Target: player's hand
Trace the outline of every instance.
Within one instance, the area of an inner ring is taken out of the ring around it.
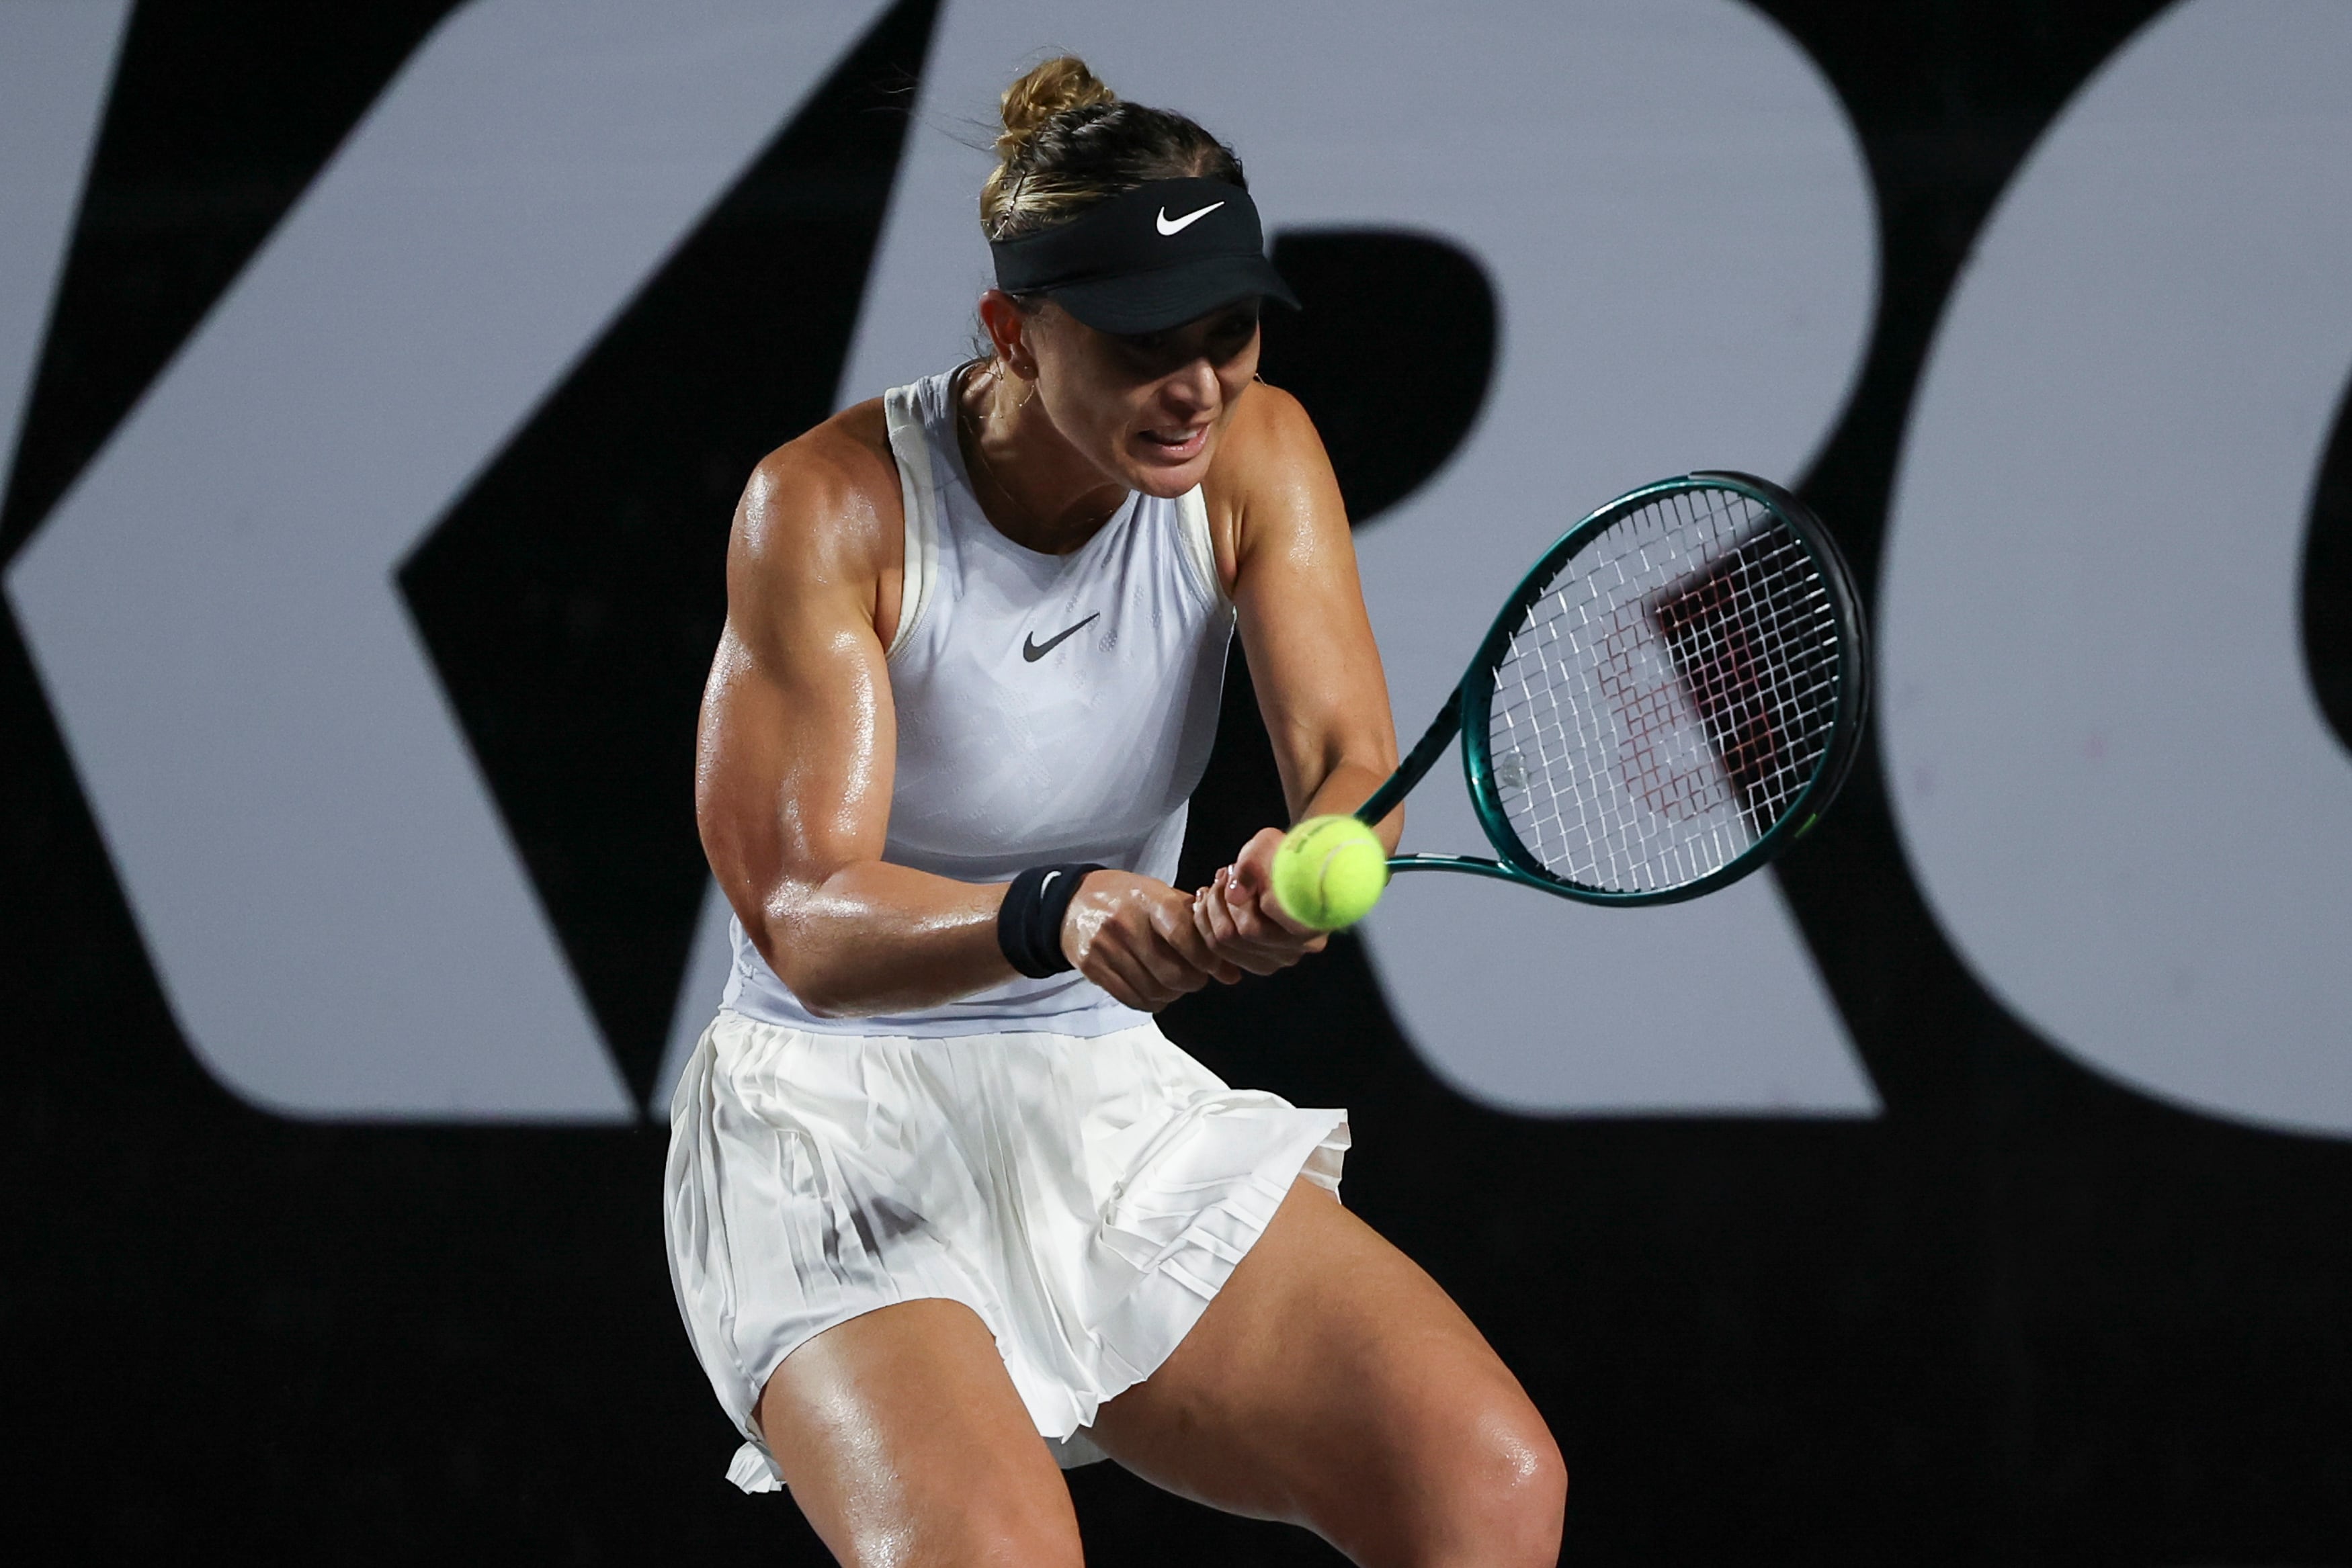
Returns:
[[[1297,963],[1302,956],[1323,950],[1328,935],[1297,924],[1282,911],[1271,890],[1273,861],[1285,837],[1281,830],[1268,828],[1251,837],[1232,867],[1222,869],[1193,900],[1194,921],[1210,950],[1220,961],[1255,974],[1270,974]]]
[[[1087,873],[1067,908],[1061,931],[1062,949],[1078,971],[1126,1006],[1154,1012],[1213,979],[1228,984],[1240,979],[1240,970],[1215,954],[1195,923],[1192,898],[1159,881],[1127,872],[1107,870]]]

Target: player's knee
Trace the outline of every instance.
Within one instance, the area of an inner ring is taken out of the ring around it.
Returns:
[[[1446,1517],[1438,1534],[1447,1545],[1432,1562],[1478,1563],[1483,1568],[1515,1568],[1540,1563],[1547,1568],[1558,1562],[1568,1478],[1558,1447],[1538,1416],[1521,1400],[1481,1410],[1449,1447],[1439,1492]]]

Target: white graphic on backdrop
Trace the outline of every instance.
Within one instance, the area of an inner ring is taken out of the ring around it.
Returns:
[[[7,214],[0,225],[0,493],[4,493],[54,293],[129,8],[129,0],[19,0],[0,7],[0,211]]]
[[[2201,0],[2163,15],[2105,66],[2051,128],[1992,217],[1944,319],[1910,425],[1884,571],[1884,706],[1891,780],[1907,853],[1937,917],[1981,982],[2051,1041],[2131,1085],[2212,1113],[2299,1130],[2352,1134],[2352,767],[2313,702],[2297,639],[2300,558],[2314,476],[2352,354],[2352,9],[2330,0]]]
[[[209,1071],[249,1102],[305,1116],[621,1120],[635,1114],[394,590],[394,570],[880,10],[878,5],[779,6],[771,0],[684,0],[657,6],[608,0],[482,0],[453,16],[418,50],[16,562],[8,587],[133,912],[184,1032]]]
[[[1718,0],[1597,0],[1551,6],[1221,3],[1108,12],[1081,0],[950,0],[944,10],[842,396],[848,402],[938,369],[962,352],[988,266],[974,212],[998,91],[1049,42],[1078,49],[1121,93],[1189,111],[1240,150],[1270,228],[1390,226],[1433,233],[1479,256],[1501,297],[1501,358],[1488,410],[1455,464],[1360,538],[1367,590],[1406,738],[1418,734],[1516,576],[1575,515],[1632,485],[1696,466],[1739,466],[1786,478],[1801,471],[1838,415],[1863,350],[1874,302],[1875,229],[1866,175],[1841,109],[1801,50],[1755,12]],[[1451,877],[1400,880],[1370,925],[1370,946],[1394,1010],[1431,1064],[1472,1095],[1532,1111],[1874,1113],[1877,1103],[1773,882],[1762,877],[1698,903],[1636,913],[1592,910]],[[1412,842],[1441,850],[1483,844],[1457,782],[1440,777],[1413,799]],[[723,971],[717,916],[705,919],[693,984]],[[710,993],[681,1007],[673,1064],[709,1014]]]

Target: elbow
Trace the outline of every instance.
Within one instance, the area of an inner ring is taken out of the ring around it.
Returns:
[[[837,973],[827,972],[837,967],[813,961],[805,945],[781,941],[772,930],[764,926],[753,936],[754,945],[769,968],[784,986],[800,1007],[817,1019],[832,1019],[854,1016],[860,1010]]]
[[[828,1020],[855,1016],[855,1010],[846,998],[824,987],[803,978],[787,978],[784,983],[803,1009],[815,1018]]]
[[[803,1009],[814,1017],[829,1020],[869,1016],[886,1010],[892,998],[888,976],[875,964],[870,934],[855,905],[829,894],[827,882],[794,881],[772,889],[760,906],[758,925],[745,922],[745,932],[767,967]]]
[[[742,920],[743,931],[769,972],[773,975],[803,1007],[818,1017],[835,1016],[824,1004],[824,990],[817,977],[807,972],[812,967],[796,956],[795,945],[784,939],[772,917],[757,921]]]
[[[873,994],[870,988],[860,990],[840,977],[817,977],[803,973],[785,978],[785,984],[803,1010],[818,1019],[829,1020],[867,1018],[887,1009],[882,998]]]

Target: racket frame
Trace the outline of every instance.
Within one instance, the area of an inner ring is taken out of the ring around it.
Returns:
[[[1500,858],[1423,853],[1391,856],[1389,872],[1454,871],[1516,883],[1582,902],[1620,906],[1670,904],[1705,895],[1752,873],[1811,831],[1833,801],[1856,754],[1869,707],[1866,632],[1851,571],[1831,536],[1804,503],[1772,482],[1733,470],[1701,470],[1640,487],[1615,499],[1574,524],[1525,574],[1499,612],[1452,696],[1394,773],[1354,814],[1370,826],[1390,814],[1433,768],[1457,734],[1461,737],[1465,785],[1482,830]],[[1688,883],[1664,889],[1612,891],[1583,887],[1553,875],[1528,853],[1507,819],[1493,779],[1488,721],[1496,672],[1526,612],[1544,596],[1563,564],[1622,517],[1668,496],[1696,490],[1727,490],[1745,496],[1786,521],[1822,571],[1840,632],[1837,704],[1832,725],[1832,742],[1795,800],[1757,842],[1718,869]]]

